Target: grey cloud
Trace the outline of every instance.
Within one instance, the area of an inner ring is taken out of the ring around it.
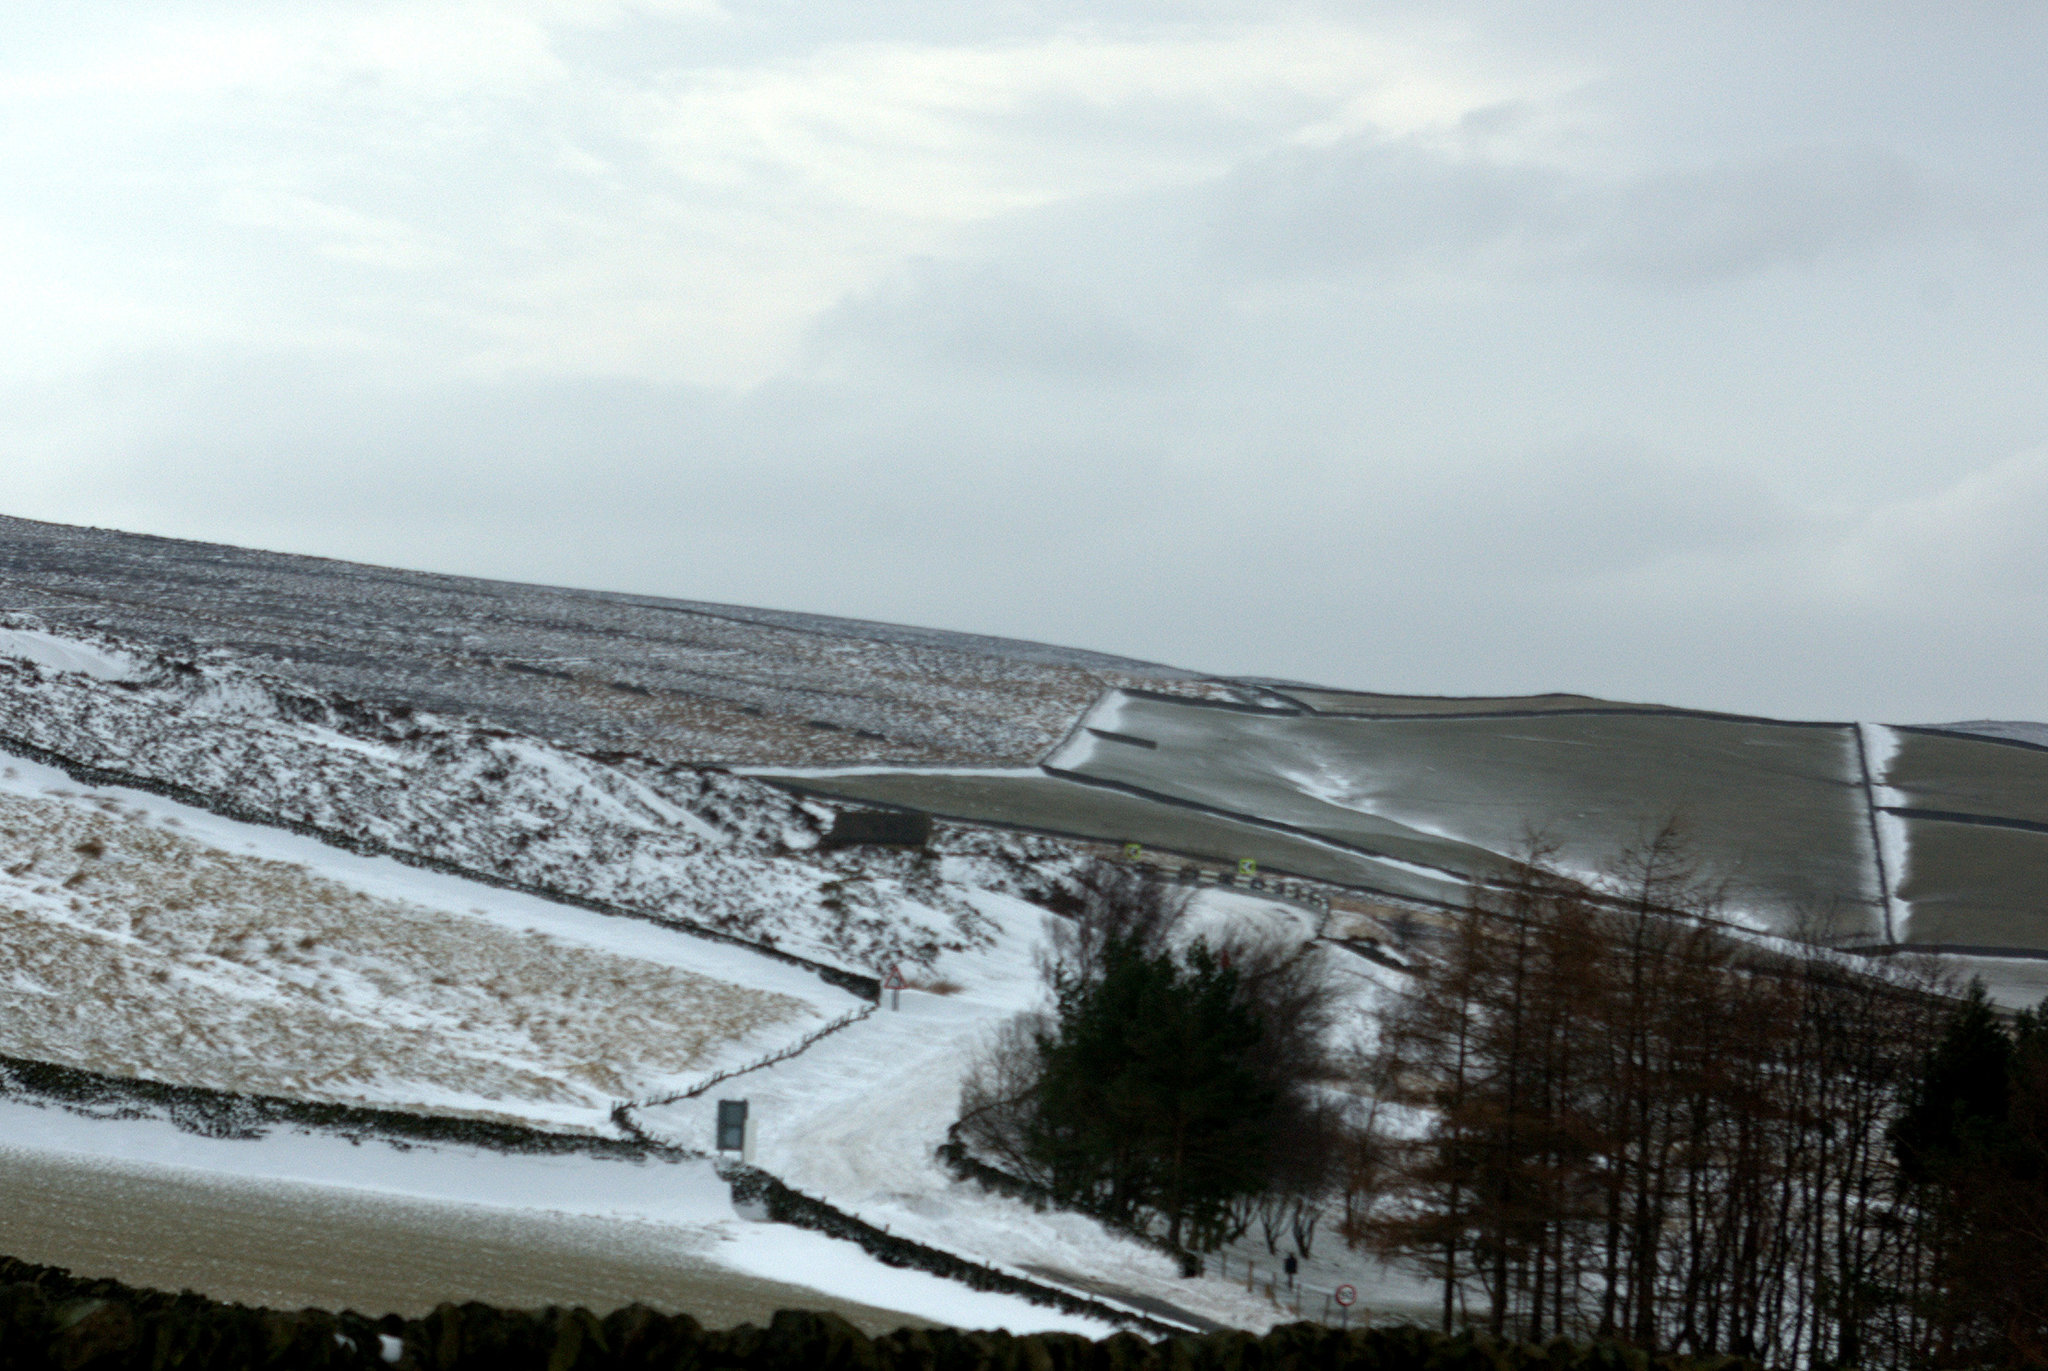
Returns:
[[[1491,161],[1420,145],[1355,139],[1328,149],[1295,149],[1246,166],[1217,186],[1212,212],[1216,247],[1221,254],[1271,272],[1331,271],[1420,264],[1468,274],[1597,274],[1663,285],[1694,285],[1748,276],[1854,251],[1910,229],[1927,206],[1925,178],[1900,156],[1862,149],[1801,147],[1765,159],[1609,181],[1544,167]]]
[[[1176,366],[1176,349],[1164,340],[1146,336],[1135,323],[1082,284],[1020,278],[996,263],[943,264],[929,260],[913,264],[877,289],[840,303],[814,326],[811,344],[814,359],[827,365],[861,362],[878,354],[892,362],[994,373],[1017,372],[1110,384],[1155,376]]]
[[[1288,150],[1241,167],[1214,189],[1208,211],[1217,250],[1225,257],[1286,274],[1422,259],[1459,260],[1527,238],[1553,238],[1566,186],[1558,173],[1453,158],[1418,145],[1354,138],[1329,148]]]
[[[1825,255],[1853,251],[1911,227],[1928,205],[1925,179],[1901,156],[1867,150],[1807,147],[1768,160],[1641,178],[1609,194],[1587,196],[1585,259],[1657,281],[1691,284],[1748,276],[1784,266],[1809,266]]]
[[[1731,466],[1716,467],[1644,449],[1586,445],[1569,451],[1534,454],[1510,453],[1439,476],[1430,485],[1430,506],[1410,521],[1429,531],[1440,556],[1454,556],[1493,569],[1494,575],[1569,583],[1613,577],[1672,560],[1729,557],[1771,544],[1795,532],[1800,518],[1755,473]]]

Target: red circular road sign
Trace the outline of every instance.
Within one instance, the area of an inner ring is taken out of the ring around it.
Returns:
[[[1349,1308],[1355,1301],[1358,1296],[1355,1287],[1349,1284],[1344,1284],[1337,1287],[1334,1293],[1335,1302],[1341,1307]]]

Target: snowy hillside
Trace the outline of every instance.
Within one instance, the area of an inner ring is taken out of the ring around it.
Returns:
[[[1281,1310],[1220,1279],[1186,1283],[1166,1258],[1081,1216],[1041,1213],[952,1177],[932,1158],[956,1112],[959,1074],[991,1030],[1041,997],[1036,960],[1047,912],[1024,899],[1083,858],[1060,841],[946,829],[930,854],[816,850],[820,812],[748,779],[608,763],[463,722],[353,710],[310,699],[256,673],[168,661],[120,644],[29,630],[0,665],[7,730],[23,743],[285,817],[514,879],[696,919],[852,970],[900,959],[914,975],[905,1009],[869,1011],[789,1060],[736,1077],[708,1095],[633,1110],[633,1123],[688,1150],[708,1151],[715,1100],[734,1095],[756,1101],[762,1163],[790,1183],[884,1229],[1021,1277],[1136,1310],[1185,1309],[1197,1320],[1266,1326]],[[0,757],[0,961],[13,991],[0,1011],[0,1053],[182,1085],[520,1122],[611,1135],[616,1102],[664,1099],[801,1040],[867,1003],[807,969],[651,921],[593,912],[214,813],[144,789],[81,782],[51,763]],[[1053,1311],[981,1297],[952,1301],[912,1282],[900,1304],[1022,1327],[1075,1326]],[[301,1144],[276,1135],[195,1152],[206,1173],[240,1185]],[[744,1228],[702,1250],[744,1272],[762,1245]],[[398,1196],[432,1155],[409,1152],[372,1191]],[[833,1246],[808,1255],[823,1270],[869,1271],[871,1259]],[[69,1122],[65,1153],[91,1153],[115,1139]],[[730,1227],[713,1203],[684,1224],[693,1233]],[[58,1136],[16,1105],[14,1119],[45,1147]]]
[[[9,993],[0,999],[0,1052],[122,1076],[296,1098],[507,1118],[542,1126],[608,1130],[611,1104],[631,1094],[685,1086],[721,1066],[745,1062],[865,1003],[808,972],[731,947],[335,849],[279,830],[238,824],[137,792],[81,789],[53,769],[0,760],[0,965]]]
[[[0,1044],[0,1054],[177,1086],[444,1115],[616,1138],[716,1191],[707,1157],[720,1098],[750,1100],[760,1166],[848,1221],[1030,1281],[1180,1324],[1266,1325],[1283,1313],[1247,1273],[1273,1253],[1248,1243],[1199,1281],[1129,1234],[981,1190],[938,1160],[968,1064],[1008,1019],[1041,1003],[1045,927],[1090,853],[1128,844],[1203,885],[1188,931],[1259,926],[1290,940],[1317,939],[1346,992],[1340,1054],[1403,969],[1379,941],[1456,904],[1541,819],[1567,862],[1587,871],[1664,815],[1683,810],[1742,917],[1831,902],[1846,912],[1841,936],[1871,951],[1937,948],[1991,969],[1998,994],[2038,978],[2048,935],[2036,908],[2048,754],[2005,724],[1926,729],[1794,724],[1581,699],[1419,700],[1235,681],[1038,645],[773,612],[472,581],[0,519]],[[822,841],[840,808],[878,802],[940,818],[928,848],[832,847]],[[1357,1284],[1383,1312],[1407,1304],[1406,1280],[1327,1243],[1312,1277]],[[713,1194],[685,1223],[710,1252],[768,1249]],[[202,1148],[206,1169],[247,1180],[279,1156],[273,1141]],[[902,1009],[874,1006],[875,976],[908,972]],[[17,1099],[0,1106],[24,1130],[57,1111]],[[93,1122],[72,1119],[61,1150],[92,1153]],[[810,1258],[872,1277],[872,1252]]]
[[[24,626],[76,638],[109,635],[148,653],[252,668],[305,695],[472,719],[579,750],[641,754],[664,763],[1025,762],[1053,746],[1107,683],[1231,698],[1241,692],[1178,669],[1090,652],[988,637],[777,611],[478,580],[0,517],[0,610],[30,615]]]
[[[166,787],[212,807],[301,824],[343,843],[422,856],[491,878],[685,921],[867,974],[896,962],[927,966],[941,951],[975,946],[989,936],[982,917],[933,877],[930,865],[892,854],[814,851],[828,812],[754,780],[624,756],[594,756],[476,722],[304,692],[284,680],[221,662],[149,654],[131,645],[50,633],[18,619],[0,643],[0,740]],[[86,660],[120,667],[78,669]]]

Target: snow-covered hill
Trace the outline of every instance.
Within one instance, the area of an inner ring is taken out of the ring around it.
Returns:
[[[819,852],[816,840],[830,812],[748,778],[617,754],[595,755],[479,722],[307,691],[281,678],[219,660],[195,661],[96,636],[63,635],[18,615],[0,622],[0,744],[106,770],[236,814],[301,824],[345,845],[417,855],[486,877],[690,923],[866,974],[898,962],[923,967],[942,951],[976,946],[989,936],[981,916],[935,877],[932,862],[884,852]],[[981,846],[1016,879],[1032,878],[1016,861],[1028,844],[959,837],[956,846]]]
[[[638,1130],[683,1149],[707,1150],[719,1097],[754,1102],[762,1164],[784,1180],[893,1235],[1138,1307],[1257,1327],[1280,1310],[1242,1285],[1185,1281],[1152,1249],[1073,1214],[1041,1213],[958,1180],[936,1161],[968,1061],[999,1023],[1040,998],[1037,950],[1061,884],[1104,843],[1260,869],[1263,895],[1204,893],[1201,926],[1257,919],[1315,933],[1268,882],[1275,872],[1351,888],[1350,916],[1366,921],[1449,902],[1539,814],[1596,858],[1632,823],[1690,804],[1710,852],[1737,861],[1756,903],[1833,892],[1866,912],[1865,943],[1923,943],[2037,970],[2038,758],[2003,725],[1911,730],[1779,724],[1585,700],[1417,701],[1245,682],[1036,645],[771,612],[473,581],[0,520],[0,1054],[181,1085],[509,1121],[588,1134]],[[928,849],[829,848],[819,840],[845,803],[898,803],[944,816]],[[876,975],[897,966],[912,977],[903,1011],[869,1009]],[[1392,1289],[1337,1251],[1317,1278]],[[1383,960],[1351,968],[1361,1006],[1377,995]],[[209,1166],[258,1156],[223,1142]]]
[[[337,849],[291,833],[231,821],[139,792],[79,787],[60,771],[15,759],[0,763],[0,1053],[106,1073],[246,1093],[507,1119],[548,1128],[609,1131],[611,1105],[630,1094],[685,1087],[720,1067],[747,1062],[865,1004],[862,999],[797,967],[707,940]]]
[[[33,616],[28,625],[72,638],[110,635],[143,651],[210,664],[230,662],[283,682],[294,694],[465,718],[584,751],[631,753],[667,763],[1029,762],[1052,746],[1107,683],[1230,697],[1236,690],[1176,668],[1035,643],[787,612],[479,580],[0,517],[0,609]]]
[[[764,1164],[796,1185],[889,1230],[1030,1280],[1186,1307],[1213,1321],[1264,1325],[1281,1311],[1218,1279],[1188,1286],[1162,1256],[1081,1216],[1046,1215],[953,1178],[932,1160],[953,1116],[960,1072],[987,1032],[1038,997],[1036,955],[1047,912],[1018,894],[1040,894],[1086,856],[1057,840],[943,827],[931,852],[819,851],[820,810],[747,778],[592,757],[468,721],[360,708],[221,662],[196,663],[20,624],[0,645],[0,724],[18,755],[0,758],[0,965],[12,992],[0,1010],[0,1053],[176,1084],[613,1133],[616,1102],[665,1097],[799,1041],[865,1002],[811,970],[655,921],[604,914],[322,841],[318,833],[680,920],[856,971],[901,961],[914,977],[909,1012],[873,1011],[786,1062],[731,1079],[713,1093],[633,1113],[636,1124],[686,1149],[709,1150],[708,1112],[722,1096],[756,1099]],[[223,1184],[263,1174],[300,1143],[275,1136],[208,1145],[192,1155]],[[1052,1310],[974,1296],[958,1308],[1016,1327],[1074,1326]],[[26,1140],[92,1155],[102,1135],[76,1120],[53,1132],[11,1105]],[[141,779],[153,789],[87,781],[18,750],[39,750]],[[434,1156],[410,1152],[386,1164],[395,1197]],[[812,1255],[832,1269],[863,1270],[871,1259],[833,1247]],[[740,1262],[762,1244],[748,1238],[703,1249]],[[309,832],[241,820],[221,808],[291,820]],[[918,1287],[915,1307],[951,1314],[948,1300]],[[688,1221],[720,1232],[734,1221],[709,1211]]]

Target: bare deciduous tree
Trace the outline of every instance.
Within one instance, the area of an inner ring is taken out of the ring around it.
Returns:
[[[1423,1264],[1441,1283],[1445,1325],[1472,1316],[1494,1331],[1541,1339],[1559,1333],[1617,1336],[1647,1348],[1740,1353],[1776,1362],[1906,1360],[1922,1332],[1906,1295],[1923,1252],[1910,1207],[1901,1201],[1887,1135],[1944,1003],[1925,988],[1826,951],[1736,936],[1718,922],[1718,892],[1673,823],[1622,855],[1601,883],[1568,881],[1550,870],[1541,851],[1480,888],[1386,1019],[1370,1070],[1392,1100],[1427,1112],[1421,1136],[1380,1135],[1368,1148],[1390,1181],[1379,1205],[1344,1231]]]

